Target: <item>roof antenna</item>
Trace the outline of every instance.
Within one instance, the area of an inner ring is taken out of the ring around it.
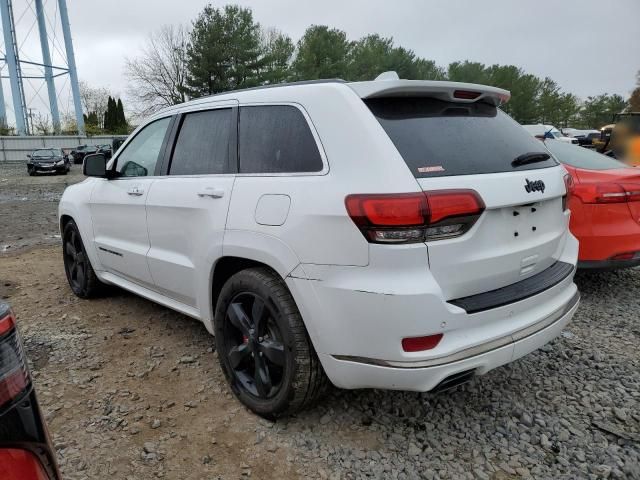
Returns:
[[[400,80],[399,75],[394,71],[387,71],[382,73],[375,78],[375,81],[389,81]]]

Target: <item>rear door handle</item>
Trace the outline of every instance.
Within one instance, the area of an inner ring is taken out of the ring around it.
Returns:
[[[138,186],[133,186],[135,187],[132,187],[127,191],[128,195],[135,196],[141,196],[144,194],[144,190],[142,187]]]
[[[198,197],[222,198],[224,195],[224,191],[210,187],[211,188],[206,188],[197,192]]]

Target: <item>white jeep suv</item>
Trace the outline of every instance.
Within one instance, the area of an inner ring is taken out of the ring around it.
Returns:
[[[556,337],[577,309],[579,297],[573,278],[579,245],[569,231],[564,170],[541,144],[498,108],[510,95],[504,90],[472,84],[391,79],[366,82],[318,81],[236,91],[191,101],[159,112],[137,129],[107,164],[101,155],[87,156],[83,169],[90,178],[66,189],[59,206],[65,270],[72,290],[83,299],[97,294],[104,283],[116,285],[202,321],[214,338],[220,362],[235,395],[252,410],[269,418],[301,409],[318,397],[329,380],[340,388],[377,388],[426,391],[451,387],[525,355]]]

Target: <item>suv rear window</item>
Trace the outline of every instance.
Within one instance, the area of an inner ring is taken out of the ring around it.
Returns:
[[[525,153],[536,152],[545,152],[544,146],[510,117],[496,107],[482,102],[468,104],[449,102],[431,98],[404,98],[365,99],[366,104],[382,126],[402,156],[415,177],[422,178],[445,176],[494,173],[518,170],[527,170],[551,167],[558,164],[553,158],[540,162],[513,167],[511,163],[515,158]]]
[[[318,172],[323,169],[323,163],[315,140],[304,116],[296,107],[284,105],[272,105],[268,106],[244,106],[240,108],[239,148],[240,166],[240,173],[289,173]]]
[[[578,168],[592,170],[597,170],[618,169],[628,167],[625,164],[615,159],[585,148],[559,141],[551,140],[544,143],[548,150],[562,163]]]

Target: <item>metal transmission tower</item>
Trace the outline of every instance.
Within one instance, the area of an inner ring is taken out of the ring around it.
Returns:
[[[12,0],[0,0],[0,14],[2,18],[2,25],[5,49],[5,55],[4,60],[8,67],[13,105],[16,121],[16,130],[19,135],[26,135],[32,133],[29,120],[28,107],[24,91],[23,79],[43,79],[46,83],[51,117],[55,133],[59,133],[61,125],[55,81],[56,77],[68,74],[71,88],[78,131],[79,135],[84,135],[85,131],[78,79],[67,8],[66,0],[57,0],[66,54],[66,67],[53,65],[49,45],[49,39],[47,28],[48,21],[42,0],[28,0],[30,8],[32,2],[35,6],[35,14],[37,22],[42,56],[42,63],[33,62],[20,59],[20,49],[17,39]],[[22,75],[22,64],[43,68],[43,72],[36,75]],[[0,121],[5,124],[7,117],[1,81],[0,84]]]

